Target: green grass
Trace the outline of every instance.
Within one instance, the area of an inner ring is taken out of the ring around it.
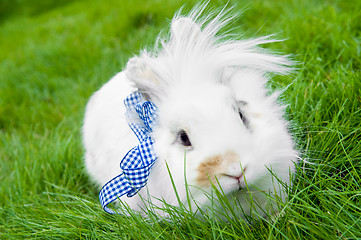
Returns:
[[[0,0],[0,239],[45,238],[159,239],[332,239],[361,238],[361,15],[361,1],[335,0],[322,1],[306,0],[248,0],[237,3],[236,10],[248,9],[233,25],[239,27],[233,33],[242,33],[246,36],[259,36],[276,33],[278,38],[288,38],[284,41],[266,47],[291,55],[299,62],[298,69],[292,76],[274,78],[269,87],[282,88],[292,83],[282,97],[289,105],[286,117],[292,121],[292,128],[300,150],[307,161],[300,164],[288,201],[282,205],[284,213],[273,222],[265,220],[250,226],[241,221],[224,223],[211,219],[200,221],[180,210],[174,210],[173,218],[177,223],[145,219],[137,216],[130,217],[109,215],[102,210],[98,201],[96,188],[90,184],[83,168],[83,151],[80,132],[85,105],[90,95],[126,64],[128,58],[138,53],[141,48],[152,45],[158,32],[165,27],[175,11],[186,2],[186,9],[190,9],[196,1],[172,1],[158,0],[153,2],[137,0],[79,1],[19,1]],[[211,2],[212,7],[222,6],[226,1]],[[231,5],[239,1],[229,1]]]

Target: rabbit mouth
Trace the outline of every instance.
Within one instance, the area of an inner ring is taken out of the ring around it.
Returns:
[[[240,174],[221,174],[221,176],[225,177],[227,179],[232,179],[237,187],[236,186],[235,191],[239,191],[245,188],[246,187],[245,180],[245,173],[247,169],[247,167],[245,167]]]
[[[244,176],[247,169],[247,165],[243,170],[242,168],[242,172],[238,174],[220,174],[223,176],[227,177],[232,178],[238,181],[238,183],[242,183],[240,182],[244,181]]]

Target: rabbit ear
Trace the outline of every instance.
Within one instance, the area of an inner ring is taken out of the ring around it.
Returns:
[[[172,80],[167,74],[169,73],[170,69],[168,69],[161,56],[153,57],[151,52],[150,54],[145,50],[138,56],[131,58],[128,62],[126,68],[126,75],[135,84],[138,89],[147,100],[158,100],[165,95],[165,90]],[[180,61],[184,60],[185,52],[188,49],[187,44],[192,39],[195,41],[202,33],[200,27],[190,17],[176,17],[171,24],[171,36],[169,42],[163,42],[163,50],[159,51],[155,50],[156,53],[166,56],[171,55],[173,60],[177,59]]]
[[[130,59],[127,64],[126,69],[126,75],[131,81],[135,83],[135,84],[138,89],[147,100],[150,100],[159,95],[160,85],[159,78],[151,66],[151,58],[144,53],[139,57],[137,56]]]

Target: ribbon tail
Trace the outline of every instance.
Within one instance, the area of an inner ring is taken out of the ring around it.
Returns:
[[[147,183],[151,168],[152,168],[157,158],[153,148],[154,141],[151,137],[152,127],[158,116],[157,107],[151,102],[143,100],[140,92],[134,92],[125,99],[124,103],[127,109],[126,115],[128,118],[128,124],[139,140],[139,145],[134,147],[125,155],[120,163],[120,166],[122,173],[112,179],[103,186],[99,193],[99,198],[102,206],[105,211],[112,214],[117,213],[108,207],[108,205],[124,195],[131,197],[140,191]],[[136,119],[131,119],[137,114]]]
[[[125,175],[121,174],[111,180],[103,186],[99,193],[99,199],[104,210],[109,213],[114,214],[115,212],[111,209],[107,207],[107,205],[116,200],[127,193],[133,189],[128,183],[124,181],[124,176]]]

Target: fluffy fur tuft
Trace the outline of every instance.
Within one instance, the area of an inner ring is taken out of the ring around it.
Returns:
[[[192,84],[192,78],[186,75],[192,76],[206,69],[212,69],[214,75],[221,75],[224,71],[232,69],[252,69],[257,71],[262,74],[270,72],[278,74],[287,74],[291,69],[292,62],[285,56],[270,54],[266,50],[259,47],[259,45],[280,41],[273,39],[271,35],[254,39],[238,40],[229,34],[220,34],[223,28],[237,17],[230,14],[231,8],[227,10],[223,9],[218,13],[214,12],[204,17],[201,17],[207,5],[203,4],[196,7],[192,10],[188,16],[181,15],[181,10],[175,15],[171,22],[170,36],[165,38],[160,35],[157,40],[156,48],[150,52],[144,50],[139,57],[135,57],[129,61],[127,68],[127,77],[137,84],[141,90],[146,89],[145,94],[150,89],[155,92],[154,97],[158,98],[165,95],[168,91],[168,87],[174,86],[181,83],[188,84]],[[140,76],[138,71],[145,72],[151,81],[145,81],[144,75]],[[195,66],[197,66],[197,72],[195,72]],[[225,80],[220,77],[218,80]],[[154,80],[157,79],[156,85]]]
[[[153,168],[146,187],[132,198],[122,197],[121,200],[135,210],[141,211],[145,204],[141,199],[148,199],[157,206],[163,206],[161,199],[172,205],[179,205],[178,198],[190,209],[217,207],[222,205],[210,201],[209,196],[213,191],[212,184],[221,189],[232,203],[238,202],[244,211],[237,211],[239,218],[256,211],[260,216],[265,215],[264,210],[270,206],[276,208],[265,194],[280,195],[283,200],[286,196],[282,183],[288,184],[298,155],[283,116],[282,106],[277,105],[277,94],[268,94],[265,84],[271,74],[288,74],[291,63],[286,56],[274,55],[259,47],[261,44],[274,42],[270,36],[247,40],[239,40],[221,32],[235,17],[230,14],[230,10],[223,10],[204,15],[206,5],[199,5],[187,17],[178,12],[171,21],[170,36],[166,38],[159,37],[157,48],[153,52],[143,51],[140,55],[130,59],[125,70],[119,73],[94,94],[87,105],[83,131],[86,154],[85,161],[87,170],[96,183],[101,186],[120,173],[119,163],[123,156],[134,146],[138,144],[135,136],[128,126],[124,112],[123,99],[133,91],[141,91],[146,98],[154,102],[159,108],[159,121],[153,133],[155,141],[155,150],[159,158]],[[186,180],[188,184],[192,201],[187,200]],[[174,192],[174,185],[178,192],[178,196]],[[225,215],[228,211],[219,211]],[[169,172],[174,182],[173,187]]]

